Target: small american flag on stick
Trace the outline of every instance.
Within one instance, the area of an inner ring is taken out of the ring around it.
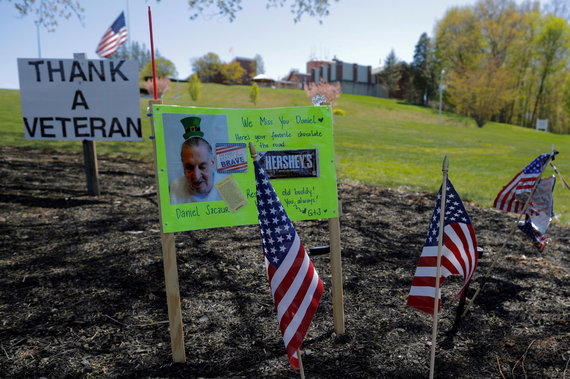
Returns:
[[[460,297],[473,275],[478,263],[477,244],[474,230],[469,217],[459,196],[449,180],[447,180],[441,264],[440,287],[446,277],[453,274],[464,276],[464,284],[456,297]],[[407,305],[429,314],[433,316],[434,306],[439,227],[442,188],[440,188],[435,207],[430,223],[428,234],[418,264],[407,301]],[[441,308],[441,299],[438,299],[438,313]]]
[[[517,195],[525,194],[529,195],[534,186],[535,182],[540,179],[544,168],[550,160],[551,154],[546,153],[539,156],[535,159],[520,172],[499,192],[494,201],[493,207],[500,210],[507,212],[521,213],[523,209],[525,202],[517,199]]]
[[[282,335],[291,366],[295,370],[299,370],[299,358],[297,353],[302,343],[319,303],[323,290],[323,285],[296,232],[269,180],[258,162],[254,160],[257,195],[257,204],[260,230],[267,274]]]
[[[114,54],[118,50],[119,46],[127,41],[127,31],[124,14],[122,11],[121,13],[111,26],[105,33],[102,38],[96,50],[96,54],[102,57],[106,58]]]

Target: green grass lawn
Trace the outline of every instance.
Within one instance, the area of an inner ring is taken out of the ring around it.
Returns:
[[[444,112],[439,126],[437,110],[410,105],[394,100],[352,95],[341,95],[336,106],[346,112],[344,116],[335,116],[334,122],[337,177],[375,185],[436,193],[441,182],[441,167],[445,155],[449,156],[449,177],[463,200],[490,207],[497,192],[519,171],[539,154],[551,151],[552,143],[560,153],[554,163],[562,174],[570,176],[570,135],[556,135],[510,125],[490,123],[479,129],[471,119]],[[3,145],[44,147],[82,151],[82,144],[78,141],[25,140],[18,90],[0,90],[0,129]],[[171,89],[163,98],[164,104],[228,108],[252,108],[253,104],[249,102],[249,86],[227,86],[203,83],[201,100],[195,102],[190,99],[184,83],[180,83],[178,96],[176,84],[171,84]],[[145,115],[149,98],[141,98],[141,110],[143,125],[143,142],[97,142],[97,154],[133,156],[151,161],[153,157],[149,121]],[[311,105],[303,90],[275,89],[261,87],[257,108]],[[558,182],[554,192],[555,211],[562,223],[570,223],[570,192]],[[553,170],[547,167],[546,174],[552,174]]]

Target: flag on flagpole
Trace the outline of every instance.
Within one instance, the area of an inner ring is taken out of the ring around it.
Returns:
[[[462,275],[464,279],[464,285],[455,297],[459,298],[472,277],[477,266],[478,261],[476,236],[469,217],[459,196],[449,180],[447,180],[442,248],[440,281],[439,287],[449,275]],[[434,308],[435,289],[438,249],[438,241],[442,190],[440,187],[435,207],[430,223],[427,236],[418,264],[407,301],[407,305],[429,314],[433,316]],[[441,295],[438,301],[438,313],[441,309]]]
[[[96,50],[96,54],[100,56],[106,58],[110,56],[116,52],[121,45],[127,41],[127,31],[124,14],[122,11],[121,13],[108,30],[106,31],[98,45]]]
[[[499,192],[494,201],[493,207],[500,210],[507,212],[521,213],[523,209],[526,199],[523,200],[524,196],[529,196],[536,180],[540,179],[544,167],[548,162],[551,156],[551,154],[546,153],[539,156],[535,159],[520,172]]]
[[[257,161],[254,161],[257,195],[257,204],[260,230],[267,274],[282,335],[291,366],[295,370],[299,369],[299,361],[297,353],[301,345],[318,306],[323,290],[323,285],[294,228],[272,186],[265,173]]]

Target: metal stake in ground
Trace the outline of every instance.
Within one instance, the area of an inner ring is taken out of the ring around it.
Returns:
[[[434,309],[433,313],[432,342],[430,360],[430,379],[433,379],[434,375],[435,354],[437,331],[440,289],[441,264],[441,260],[443,240],[443,235],[445,215],[445,210],[448,169],[449,161],[447,155],[446,155],[443,162],[442,169],[443,175],[440,210],[440,218],[438,240],[438,249],[436,273],[435,284]]]

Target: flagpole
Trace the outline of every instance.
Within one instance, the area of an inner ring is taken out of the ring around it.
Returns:
[[[157,100],[157,88],[156,81],[155,60],[154,52],[153,37],[152,24],[151,11],[150,6],[148,6],[148,14],[149,22],[150,36],[151,50],[152,64],[153,80],[154,96],[154,100]]]
[[[442,167],[443,177],[441,196],[439,232],[438,237],[438,249],[437,262],[435,287],[434,308],[433,316],[432,337],[430,364],[430,379],[433,379],[434,375],[435,353],[437,331],[438,317],[439,294],[440,290],[441,262],[443,239],[443,234],[445,214],[445,204],[449,161],[447,154],[444,159]]]
[[[507,238],[493,259],[491,264],[485,273],[485,274],[480,285],[467,305],[461,317],[463,317],[466,315],[479,293],[486,284],[487,278],[491,271],[494,267],[497,262],[500,255],[514,233],[519,223],[524,215],[525,215],[531,199],[540,180],[546,167],[551,161],[554,153],[550,157],[548,162],[543,165],[540,173],[532,188],[523,208],[516,223],[514,223]]]
[[[298,349],[297,352],[299,364],[300,375],[301,379],[305,379],[305,377],[302,360],[301,355],[301,349]]]
[[[552,167],[555,172],[559,177],[561,180],[563,189],[565,187],[570,190],[570,187],[564,178],[554,165],[550,162],[550,166]]]

